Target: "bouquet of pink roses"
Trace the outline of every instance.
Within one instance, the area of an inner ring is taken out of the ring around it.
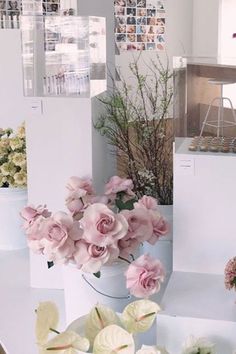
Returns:
[[[33,207],[28,205],[22,210],[21,215],[24,220],[24,227],[27,237],[29,248],[35,252],[44,255],[51,264],[57,263],[61,264],[72,263],[84,272],[92,273],[98,277],[103,266],[112,264],[119,260],[125,261],[130,264],[126,273],[126,282],[131,294],[138,297],[147,297],[158,291],[161,283],[164,279],[164,270],[160,261],[152,259],[149,255],[143,255],[135,261],[134,254],[142,243],[147,242],[153,245],[163,236],[168,233],[168,223],[159,212],[157,201],[152,197],[144,196],[139,200],[133,192],[133,180],[113,176],[105,186],[104,195],[98,196],[94,191],[91,180],[85,178],[71,177],[67,185],[68,193],[66,203],[69,213],[57,212],[53,214],[47,210],[46,206]]]

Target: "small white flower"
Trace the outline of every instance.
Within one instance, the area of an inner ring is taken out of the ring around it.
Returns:
[[[183,346],[183,349],[182,354],[215,354],[215,344],[211,343],[208,339],[204,338],[197,338],[193,336],[189,336],[191,337],[188,337]]]

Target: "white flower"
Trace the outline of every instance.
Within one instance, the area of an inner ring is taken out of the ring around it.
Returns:
[[[38,344],[44,344],[47,342],[49,333],[51,333],[52,330],[56,330],[59,321],[59,317],[58,310],[55,304],[51,302],[44,302],[40,303],[36,311],[37,316],[36,323],[36,329],[35,327],[36,336]]]
[[[0,168],[0,170],[3,176],[7,176],[11,175],[12,176],[16,173],[16,169],[15,165],[11,162],[5,162],[5,164],[4,162]]]
[[[143,345],[141,349],[136,352],[136,354],[168,354],[168,353],[165,348],[164,348],[157,346],[149,346]]]
[[[15,138],[11,138],[10,141],[10,146],[13,151],[14,151],[18,149],[22,149],[24,145],[25,144],[24,139],[21,139],[17,137],[13,137]]]
[[[23,171],[19,172],[14,175],[15,184],[19,186],[25,186],[27,183],[27,176],[25,172]]]
[[[40,347],[40,354],[46,354],[50,353],[57,354],[77,354],[79,351],[86,352],[88,351],[90,344],[87,338],[82,337],[78,334],[72,331],[67,331],[59,334],[47,343]]]
[[[12,162],[17,166],[22,167],[26,165],[26,155],[23,153],[17,152],[10,155],[12,156],[9,156],[9,160],[10,158]]]
[[[188,337],[183,346],[183,349],[182,354],[214,354],[215,352],[215,344],[212,343],[205,338],[197,338],[193,336],[189,336],[191,337]]]

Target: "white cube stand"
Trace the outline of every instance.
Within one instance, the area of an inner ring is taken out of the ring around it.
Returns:
[[[224,285],[224,269],[228,260],[235,256],[235,243],[236,239],[235,230],[236,190],[235,186],[236,176],[236,154],[230,153],[217,153],[189,152],[188,149],[191,139],[185,138],[176,140],[176,150],[174,158],[174,207],[173,272],[161,303],[162,311],[157,319],[157,344],[165,345],[172,354],[180,354],[183,341],[190,335],[207,337],[217,345],[217,354],[231,354],[236,347],[236,293],[227,291]]]

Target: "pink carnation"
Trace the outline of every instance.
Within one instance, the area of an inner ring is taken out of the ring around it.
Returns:
[[[111,245],[102,247],[92,244],[87,243],[85,240],[81,240],[76,243],[76,249],[74,253],[73,258],[77,266],[83,270],[81,271],[92,273],[96,273],[101,270],[101,267],[106,264],[110,264],[118,258],[119,254],[119,250],[116,245]]]
[[[80,193],[73,191],[74,192],[70,192],[66,199],[66,205],[68,209],[72,214],[73,215],[78,214],[76,213],[82,212],[83,208],[84,208],[84,204],[81,196]]]
[[[121,178],[118,176],[113,176],[108,182],[105,186],[105,195],[113,196],[120,192],[124,192],[129,195],[131,196],[135,196],[134,192],[131,190],[134,188],[133,181],[130,179]]]
[[[124,258],[129,258],[130,255],[133,255],[140,245],[140,243],[136,238],[132,238],[126,235],[125,237],[118,241],[118,246],[120,250],[120,256]]]
[[[28,206],[24,207],[20,213],[21,216],[24,220],[23,228],[27,231],[33,224],[37,218],[41,216],[45,218],[47,218],[51,216],[51,214],[46,207],[46,206],[39,205],[38,207],[30,206]]]
[[[153,210],[149,210],[149,215],[150,215],[153,228],[153,232],[152,236],[146,241],[152,245],[155,245],[158,240],[162,237],[168,234],[170,230],[169,225],[165,218],[157,211]]]
[[[236,291],[236,257],[232,258],[234,259],[229,260],[229,261],[226,266],[225,271],[225,285],[226,289],[230,290],[234,288]]]
[[[126,278],[126,285],[132,295],[139,298],[146,298],[158,292],[160,289],[161,284],[164,280],[165,273],[163,266],[160,261],[154,259],[147,254],[140,257],[135,261],[130,264],[125,274]]]

